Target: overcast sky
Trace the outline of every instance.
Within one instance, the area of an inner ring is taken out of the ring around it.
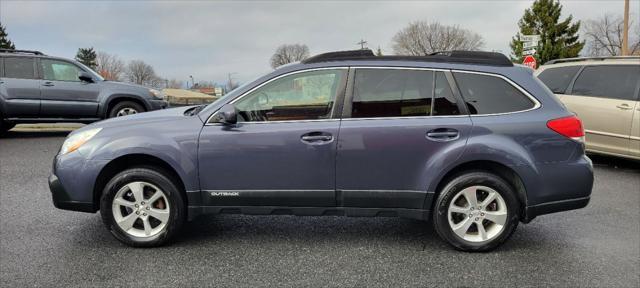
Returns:
[[[36,49],[48,54],[72,58],[79,47],[93,47],[97,50],[119,55],[124,60],[140,59],[152,65],[161,77],[186,81],[191,74],[198,81],[225,81],[228,73],[233,73],[234,79],[244,82],[271,70],[268,61],[278,45],[285,43],[299,43],[309,45],[312,54],[335,50],[357,49],[360,38],[367,40],[371,49],[379,47],[386,53],[391,53],[391,40],[395,33],[414,20],[436,21],[450,25],[456,24],[475,31],[484,37],[486,50],[495,50],[508,54],[510,38],[517,32],[517,21],[533,1],[422,1],[394,2],[344,1],[80,1],[20,1],[0,0],[0,20],[18,49]],[[622,14],[624,0],[606,0],[602,1],[562,1],[564,16],[572,14],[575,19],[584,20],[600,17],[605,13]],[[635,0],[631,2],[632,19],[637,19],[640,1]]]

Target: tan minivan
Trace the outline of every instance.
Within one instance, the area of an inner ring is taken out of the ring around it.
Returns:
[[[587,150],[591,152],[640,160],[640,57],[636,56],[628,57],[605,57],[560,59],[547,62],[536,71],[535,75],[553,91],[567,107],[571,111],[575,112],[582,121],[585,129],[586,145]]]

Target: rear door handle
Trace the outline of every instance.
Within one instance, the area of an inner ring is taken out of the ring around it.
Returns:
[[[52,82],[44,82],[43,86],[49,87],[54,86],[54,83]]]
[[[443,142],[444,141],[450,141],[455,140],[459,138],[459,131],[449,128],[440,128],[432,130],[431,130],[426,133],[426,138],[433,141]]]
[[[323,132],[311,132],[301,136],[301,141],[307,144],[321,144],[328,143],[332,142],[333,138],[331,134]]]
[[[629,110],[633,109],[627,104],[625,103],[621,104],[616,106],[616,107],[622,110]]]

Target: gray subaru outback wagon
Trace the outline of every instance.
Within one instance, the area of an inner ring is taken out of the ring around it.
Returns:
[[[70,134],[55,158],[49,182],[54,204],[57,208],[95,213],[100,210],[105,225],[117,239],[131,246],[156,246],[167,243],[178,233],[184,222],[202,214],[235,213],[258,215],[286,214],[316,216],[330,215],[403,217],[431,221],[437,233],[455,248],[467,251],[486,251],[497,247],[511,236],[520,222],[527,223],[539,215],[585,207],[589,201],[593,182],[592,163],[584,154],[583,131],[580,120],[566,109],[550,91],[533,76],[529,68],[513,65],[504,55],[496,53],[455,51],[422,57],[376,56],[369,50],[324,53],[281,68],[241,87],[210,105],[178,108],[111,119],[86,126]]]

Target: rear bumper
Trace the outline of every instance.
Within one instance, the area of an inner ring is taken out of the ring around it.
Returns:
[[[51,174],[48,179],[49,187],[52,194],[52,198],[54,206],[59,209],[76,211],[94,213],[95,211],[93,203],[82,202],[74,201],[70,200],[70,196],[61,184],[59,179],[55,174]]]
[[[578,160],[572,163],[550,164],[538,166],[538,170],[540,174],[539,183],[543,184],[538,186],[542,190],[534,191],[537,193],[528,193],[529,198],[522,219],[523,222],[528,223],[536,217],[541,215],[570,210],[578,209],[586,207],[589,203],[594,181],[593,168],[591,160],[585,156],[581,156]]]
[[[525,223],[529,222],[537,216],[547,214],[577,209],[583,208],[587,206],[590,200],[590,196],[586,197],[557,201],[535,205],[526,207],[525,212],[526,216],[524,220]]]

